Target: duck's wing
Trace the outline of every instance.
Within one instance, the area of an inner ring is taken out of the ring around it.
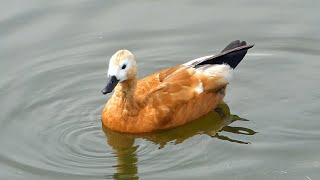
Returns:
[[[204,91],[210,91],[215,90],[220,88],[220,81],[223,82],[222,84],[228,83],[230,79],[232,74],[232,70],[239,64],[246,54],[248,50],[255,45],[249,45],[244,41],[237,40],[232,42],[227,46],[223,50],[220,54],[207,56],[195,59],[184,64],[173,68],[162,71],[158,74],[158,80],[160,86],[163,82],[171,85],[181,85],[182,87],[197,88],[198,92],[200,87],[199,83],[202,84]]]
[[[186,102],[197,95],[203,93],[209,93],[214,92],[226,86],[228,83],[232,75],[232,70],[237,66],[247,53],[247,50],[253,47],[253,45],[249,45],[244,41],[237,40],[230,43],[220,54],[207,56],[196,59],[179,66],[161,71],[145,78],[138,83],[138,94],[143,95],[143,99],[149,103],[152,102],[159,105],[164,104],[172,104],[173,106],[177,106]]]
[[[195,59],[186,63],[185,64],[161,71],[138,81],[137,94],[143,95],[146,99],[155,96],[163,96],[163,94],[168,94],[171,98],[173,102],[176,99],[183,99],[187,100],[202,92],[211,92],[227,85],[232,75],[232,70],[239,64],[246,54],[248,50],[253,47],[253,45],[249,45],[244,41],[237,40],[230,43],[220,54],[207,56]]]
[[[158,83],[153,83],[154,85],[149,92],[144,95],[145,99],[148,99],[153,102],[158,103],[158,105],[170,103],[173,104],[182,104],[187,102],[192,98],[202,93],[209,93],[214,92],[224,87],[228,84],[229,71],[231,69],[222,65],[213,69],[211,68],[203,68],[199,69],[192,67],[181,65],[165,71],[160,72],[156,81]]]

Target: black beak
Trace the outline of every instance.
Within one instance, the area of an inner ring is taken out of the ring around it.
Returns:
[[[115,88],[119,81],[116,77],[117,76],[112,76],[108,78],[106,87],[102,89],[102,92],[104,95],[113,91],[114,87]]]

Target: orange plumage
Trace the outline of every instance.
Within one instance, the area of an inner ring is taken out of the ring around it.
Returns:
[[[222,53],[215,56],[208,56],[194,60],[182,65],[160,71],[145,78],[140,80],[136,80],[136,64],[133,54],[126,50],[121,50],[114,54],[110,60],[109,69],[109,81],[103,91],[104,94],[108,93],[115,89],[114,93],[107,103],[102,112],[102,124],[113,130],[123,132],[136,133],[149,132],[176,127],[185,124],[202,116],[215,109],[225,96],[225,90],[231,75],[232,71],[241,60],[252,45],[248,46],[245,42],[235,41],[226,47]],[[239,61],[234,64],[235,62],[230,63],[232,60]]]

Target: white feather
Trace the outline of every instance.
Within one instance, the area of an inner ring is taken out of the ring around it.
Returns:
[[[203,85],[201,81],[199,81],[199,83],[197,87],[196,86],[195,91],[199,94],[201,94],[203,91]]]
[[[200,74],[204,74],[204,75],[213,77],[216,76],[220,76],[225,77],[223,78],[229,82],[231,80],[233,72],[233,70],[229,65],[225,64],[217,64],[215,65],[205,65],[196,69],[196,73]]]

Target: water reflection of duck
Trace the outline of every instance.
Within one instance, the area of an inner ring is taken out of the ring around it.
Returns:
[[[234,41],[227,46],[220,54],[208,56],[196,59],[182,65],[160,71],[141,80],[137,81],[136,76],[136,62],[132,53],[126,50],[121,50],[117,52],[111,57],[108,71],[109,79],[107,86],[102,90],[103,94],[110,93],[115,87],[115,92],[106,105],[102,113],[102,123],[110,129],[122,132],[136,133],[149,132],[176,127],[190,122],[212,111],[224,99],[226,87],[232,75],[232,71],[240,62],[253,45],[247,45],[245,41]]]
[[[133,133],[123,133],[114,131],[104,126],[103,125],[103,129],[106,135],[108,143],[113,149],[117,157],[117,172],[115,175],[115,179],[121,179],[121,177],[129,177],[133,179],[138,179],[137,175],[138,169],[137,165],[138,159],[136,153],[137,145],[134,145],[135,139],[140,138],[147,140],[159,145],[159,148],[164,148],[167,143],[179,144],[188,139],[196,135],[207,135],[211,137],[229,141],[235,143],[247,144],[250,142],[246,142],[234,139],[228,138],[230,137],[220,135],[219,132],[227,131],[231,133],[246,135],[254,135],[256,132],[248,128],[242,127],[233,127],[228,125],[235,121],[249,121],[232,114],[231,116],[229,108],[227,104],[219,104],[217,108],[213,111],[206,115],[196,120],[182,126],[177,127],[172,129],[149,133],[131,134]]]

